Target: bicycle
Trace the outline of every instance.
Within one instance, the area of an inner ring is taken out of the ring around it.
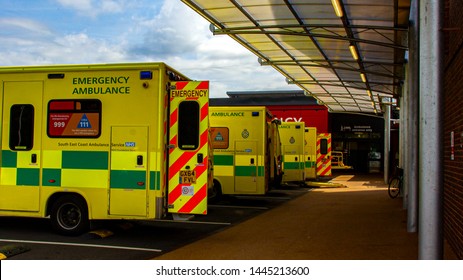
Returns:
[[[403,169],[398,167],[396,169],[396,175],[393,176],[389,181],[388,189],[388,193],[391,198],[396,198],[401,193],[403,184]]]

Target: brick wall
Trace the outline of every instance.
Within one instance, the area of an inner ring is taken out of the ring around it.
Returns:
[[[453,249],[459,259],[463,259],[463,15],[463,1],[459,0],[446,0],[445,8],[444,27],[445,56],[444,73],[444,235],[450,245]],[[451,137],[450,137],[452,130],[454,134],[454,160],[451,159]]]

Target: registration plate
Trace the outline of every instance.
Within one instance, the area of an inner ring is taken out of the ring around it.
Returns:
[[[194,170],[180,170],[180,183],[187,184],[191,184],[196,183],[196,171]]]

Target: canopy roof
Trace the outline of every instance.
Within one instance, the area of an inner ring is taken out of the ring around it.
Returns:
[[[217,35],[222,34],[230,36],[257,56],[261,65],[270,65],[284,75],[289,83],[297,85],[309,95],[317,99],[320,104],[324,104],[331,112],[351,112],[373,114],[380,114],[383,96],[395,98],[401,93],[405,72],[406,53],[408,44],[408,27],[410,0],[240,0],[181,0],[210,22],[212,32]]]

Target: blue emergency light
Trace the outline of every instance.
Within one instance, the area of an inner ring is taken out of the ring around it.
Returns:
[[[153,78],[153,74],[152,71],[141,71],[140,74],[140,79],[143,80],[151,80]]]

